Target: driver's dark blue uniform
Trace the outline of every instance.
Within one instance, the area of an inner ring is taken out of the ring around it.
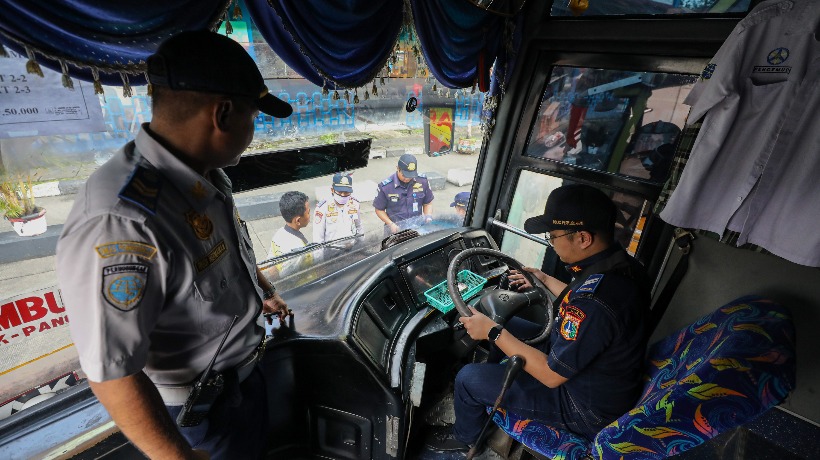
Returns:
[[[641,363],[643,359],[644,339],[644,314],[647,307],[647,300],[638,282],[617,270],[588,275],[578,287],[567,294],[561,304],[548,340],[536,347],[547,354],[549,367],[570,380],[555,389],[548,388],[529,374],[521,372],[506,395],[502,407],[517,414],[584,435],[592,440],[597,432],[630,409],[639,396]],[[471,364],[464,367],[456,379],[455,397],[456,413],[468,416],[459,418],[454,435],[467,442],[476,439],[483,425],[482,411],[493,404],[498,394],[505,369],[504,365]],[[535,336],[542,326],[515,317],[504,325],[515,336],[524,338]],[[623,249],[618,246],[567,267],[574,274]]]
[[[642,266],[611,239],[616,213],[614,205],[607,196],[589,186],[572,185],[558,188],[550,195],[544,215],[528,220],[525,229],[531,233],[569,229],[571,233],[588,232],[588,236],[561,242],[563,256],[570,259],[566,268],[574,278],[558,296],[555,322],[547,339],[534,347],[543,353],[538,359],[546,359],[550,371],[564,380],[552,389],[527,372],[520,373],[507,392],[501,407],[522,417],[537,420],[549,426],[574,432],[591,440],[604,427],[631,409],[639,396],[641,385],[640,375],[646,344],[646,318],[649,308],[649,283]],[[492,406],[498,396],[506,366],[497,362],[505,355],[495,342],[488,363],[468,364],[458,373],[454,388],[456,420],[452,434],[463,444],[473,444],[477,439],[486,419],[487,407]],[[503,325],[504,329],[520,339],[538,336],[543,326],[513,317]],[[581,259],[578,255],[583,241],[593,242],[591,234],[600,239],[600,249],[590,245],[590,252]],[[518,346],[507,340],[506,347]],[[555,378],[545,375],[552,383]]]

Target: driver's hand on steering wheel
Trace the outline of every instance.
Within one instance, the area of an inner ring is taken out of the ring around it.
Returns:
[[[458,319],[463,324],[469,336],[474,340],[478,341],[483,340],[487,340],[489,331],[497,324],[488,317],[474,308],[470,306],[469,308],[473,315],[469,317],[463,316]]]
[[[527,280],[523,274],[516,270],[510,270],[510,274],[508,277],[510,284],[510,288],[520,292],[525,290],[532,289],[532,285]],[[538,269],[531,267],[523,267],[524,270],[532,274],[546,285],[547,275]]]

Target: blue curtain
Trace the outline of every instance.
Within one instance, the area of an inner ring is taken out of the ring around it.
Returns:
[[[489,72],[489,67],[496,58],[500,48],[504,22],[502,18],[482,10],[463,0],[411,0],[415,26],[428,67],[437,80],[447,87],[462,88],[471,86],[478,76],[478,68],[479,54],[483,52],[486,65],[485,71]]]
[[[230,5],[230,0],[40,0],[0,0],[0,43],[26,57],[25,45],[35,50],[37,62],[58,72],[62,71],[59,58],[69,63],[68,75],[83,80],[92,81],[92,68],[100,72],[99,78],[104,84],[123,85],[120,72],[128,74],[132,84],[146,84],[142,73],[144,61],[164,39],[180,31],[212,28]]]
[[[372,81],[384,65],[390,55],[402,25],[403,15],[403,0],[329,0],[325,1],[287,0],[245,0],[250,16],[270,46],[290,67],[315,84],[322,86],[326,78],[332,90],[334,84],[349,88],[363,86]]]

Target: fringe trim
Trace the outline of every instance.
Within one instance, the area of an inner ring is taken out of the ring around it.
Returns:
[[[9,57],[9,55],[5,49],[5,48],[1,42],[0,45],[0,57]]]
[[[92,66],[91,71],[93,80],[94,94],[97,95],[102,95],[105,102],[104,92],[99,76],[99,70]]]
[[[28,58],[26,65],[26,70],[28,74],[32,74],[37,75],[42,78],[44,76],[42,70],[37,62],[34,50],[28,46],[25,46],[26,53]]]
[[[73,82],[69,75],[69,71],[68,66],[65,60],[60,60],[59,62],[61,67],[62,73],[62,86],[71,90],[74,90]]]
[[[147,83],[147,96],[152,96],[153,91],[153,87],[150,81],[147,71],[143,72],[143,73]]]
[[[123,72],[119,73],[123,82],[123,96],[126,97],[132,97],[133,95],[132,89],[130,85],[129,79],[127,74]]]

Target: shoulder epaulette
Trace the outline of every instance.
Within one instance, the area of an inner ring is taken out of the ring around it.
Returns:
[[[381,182],[381,185],[387,185],[391,183],[392,182],[392,178],[388,178]]]
[[[161,175],[155,170],[142,163],[137,165],[129,178],[118,194],[119,198],[135,205],[141,208],[152,215],[156,214],[157,203],[163,180]]]
[[[322,200],[316,204],[316,208],[318,208],[324,205],[327,201],[328,200],[324,199]]]
[[[350,198],[350,199],[354,201],[359,202],[359,200],[355,197],[351,195]]]

